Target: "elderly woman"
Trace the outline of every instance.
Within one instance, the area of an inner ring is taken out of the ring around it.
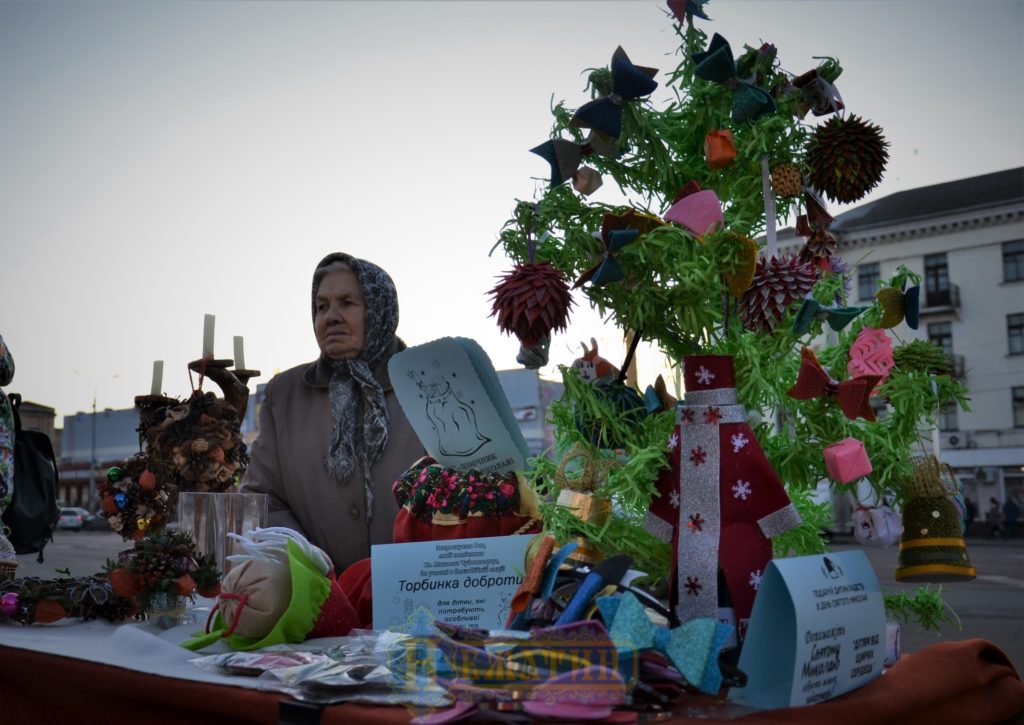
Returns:
[[[326,551],[339,570],[370,555],[370,544],[390,543],[397,506],[391,491],[392,482],[425,452],[397,402],[387,372],[388,359],[406,346],[396,335],[398,308],[395,285],[386,272],[370,262],[336,252],[324,258],[313,273],[312,308],[314,332],[321,354],[317,360],[277,374],[267,385],[259,419],[259,436],[251,449],[251,461],[242,483],[242,491],[269,493],[269,525],[294,528]]]

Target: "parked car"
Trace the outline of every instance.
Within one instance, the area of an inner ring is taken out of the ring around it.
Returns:
[[[86,509],[77,507],[66,507],[61,509],[60,516],[58,520],[57,527],[61,529],[81,530],[90,514]]]
[[[112,529],[108,519],[99,513],[94,513],[89,515],[83,523],[83,528],[92,531],[108,531]]]

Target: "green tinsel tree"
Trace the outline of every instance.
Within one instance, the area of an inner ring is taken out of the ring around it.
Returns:
[[[837,343],[824,344],[822,321],[815,319],[804,335],[792,331],[800,299],[787,304],[773,330],[745,330],[735,286],[752,264],[750,239],[766,233],[765,199],[762,188],[762,157],[772,166],[793,165],[804,179],[821,178],[827,169],[808,167],[807,152],[819,122],[806,114],[809,99],[801,90],[809,74],[797,78],[781,69],[774,46],[748,47],[736,57],[737,77],[772,97],[776,110],[736,123],[732,94],[742,83],[701,80],[693,56],[709,49],[707,34],[689,17],[674,26],[681,42],[679,66],[658,79],[675,97],[660,109],[644,98],[621,101],[622,128],[613,155],[588,154],[582,161],[622,188],[629,205],[613,206],[590,201],[567,184],[552,185],[539,199],[518,201],[497,243],[515,263],[550,262],[571,283],[602,259],[606,243],[594,235],[607,215],[633,211],[660,219],[687,181],[715,191],[722,203],[725,225],[697,237],[679,224],[652,224],[614,254],[623,279],[607,284],[585,284],[575,291],[624,332],[631,331],[660,348],[671,361],[696,352],[734,355],[739,401],[763,419],[753,430],[805,523],[773,540],[776,556],[817,553],[826,550],[820,531],[828,516],[827,505],[816,504],[810,494],[827,475],[821,449],[848,436],[863,442],[873,466],[872,483],[879,491],[901,497],[901,482],[910,475],[911,449],[921,441],[922,425],[934,425],[937,411],[951,399],[966,409],[965,389],[948,372],[938,351],[919,341],[906,351],[897,345],[897,364],[872,400],[885,402],[877,422],[848,419],[832,399],[796,400],[785,393],[796,381],[803,346],[814,346],[821,364],[837,379],[846,379],[850,346],[864,326],[878,327],[883,311],[877,302],[839,333]],[[555,459],[571,448],[584,451],[603,473],[589,487],[613,501],[613,514],[599,523],[585,521],[555,501],[566,481],[558,463],[542,456],[532,461],[531,479],[545,499],[545,528],[562,542],[583,536],[607,555],[625,552],[656,579],[666,576],[671,551],[642,528],[660,469],[666,466],[665,444],[676,419],[673,410],[649,413],[608,394],[608,388],[582,381],[573,369],[562,367],[566,394],[550,408],[556,432]],[[846,303],[845,265],[833,256],[825,222],[805,247],[816,281],[810,294],[823,306]],[[724,168],[710,169],[704,155],[705,136],[715,128],[732,131],[736,158]],[[552,136],[584,145],[587,131],[573,126],[573,108],[556,103]],[[871,177],[861,192],[876,183],[881,169],[844,169],[833,174],[847,196],[859,175]],[[590,70],[589,87],[595,100],[613,91],[609,67]],[[775,196],[776,223],[804,210],[801,197]],[[837,59],[823,58],[816,75],[830,83],[842,72]],[[886,285],[899,289],[921,280],[902,267]],[[866,154],[864,164],[885,162],[884,144]],[[816,143],[817,159],[832,151]]]

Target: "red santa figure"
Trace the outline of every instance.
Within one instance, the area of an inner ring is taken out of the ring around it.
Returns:
[[[719,611],[719,569],[729,592],[720,599],[731,604],[739,633],[744,632],[765,567],[772,556],[771,538],[800,524],[801,520],[747,422],[746,410],[737,400],[732,356],[699,355],[684,357],[685,399],[677,405],[677,424],[668,444],[671,468],[662,473],[647,522],[647,529],[673,546],[672,602],[681,621],[729,615]]]

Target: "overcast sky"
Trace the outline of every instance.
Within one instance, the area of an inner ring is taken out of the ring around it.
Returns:
[[[200,356],[204,313],[216,314],[216,355],[231,358],[233,335],[244,335],[246,366],[264,371],[254,384],[317,355],[310,317],[309,281],[316,262],[329,251],[344,251],[376,262],[391,273],[400,291],[400,334],[410,345],[453,334],[476,338],[499,369],[516,367],[517,342],[496,330],[486,293],[509,264],[502,254],[487,255],[517,199],[531,199],[543,189],[548,165],[527,150],[549,137],[551,98],[576,106],[587,100],[585,68],[606,65],[620,43],[634,62],[667,71],[677,65],[675,36],[661,2],[377,2],[2,3],[0,9],[0,330],[16,360],[13,390],[64,415],[91,407],[130,407],[134,395],[149,392],[153,360],[165,360],[164,391],[181,397],[190,392],[186,363]],[[892,145],[889,171],[868,201],[893,192],[1024,165],[1023,3],[1015,2],[900,1],[764,2],[709,2],[707,31],[722,33],[736,49],[769,41],[777,45],[783,68],[798,74],[816,65],[813,56],[837,55],[845,69],[838,85],[849,110],[880,124]],[[596,337],[613,361],[621,356],[619,332],[578,308],[568,333],[555,337],[548,374],[577,355],[580,340]],[[618,193],[611,183],[591,198],[612,202]]]

